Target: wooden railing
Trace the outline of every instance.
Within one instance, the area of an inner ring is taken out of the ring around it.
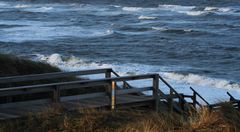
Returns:
[[[208,107],[213,107],[196,91],[191,87],[189,88],[193,91],[193,95],[186,95],[178,93],[171,85],[158,74],[150,74],[127,76],[121,76],[110,68],[106,68],[104,69],[99,69],[79,71],[69,72],[46,73],[44,74],[29,75],[9,77],[4,77],[0,78],[0,84],[23,82],[43,80],[63,78],[80,76],[87,75],[102,74],[106,75],[101,79],[87,80],[76,80],[43,84],[28,85],[22,86],[12,87],[10,84],[10,87],[0,88],[0,97],[17,96],[15,95],[30,94],[41,93],[45,92],[52,93],[51,99],[41,99],[29,101],[26,103],[33,103],[40,102],[38,103],[46,102],[50,102],[59,103],[63,101],[67,101],[79,99],[93,98],[103,96],[109,96],[111,109],[116,109],[116,96],[124,94],[141,93],[145,91],[152,91],[152,96],[155,102],[154,105],[157,112],[161,106],[159,106],[161,100],[166,100],[167,104],[170,111],[174,110],[183,113],[187,113],[191,109],[190,106],[191,105],[196,109],[197,106],[202,107],[201,103],[196,99],[200,99],[207,104]],[[74,95],[68,96],[62,96],[61,92],[65,90],[78,89],[89,87],[95,87],[98,86],[105,86],[107,87],[106,91],[83,94]],[[139,80],[142,79],[152,79],[152,84],[148,87],[136,88],[129,84],[128,81]],[[159,81],[163,82],[169,89],[169,93],[166,94],[159,89]],[[240,102],[233,97],[229,92],[230,99],[234,104],[239,103],[239,109],[240,107]],[[192,99],[192,103],[186,101],[186,97]],[[119,82],[123,83],[123,88],[118,85]],[[0,104],[0,108],[5,106],[5,104]],[[20,105],[25,102],[18,102],[19,106]],[[7,105],[15,105],[9,103]]]
[[[46,73],[42,74],[26,75],[19,76],[5,77],[1,77],[0,80],[0,84],[10,83],[19,82],[25,82],[30,81],[41,80],[54,79],[68,77],[74,76],[91,75],[96,74],[100,74],[104,73],[107,74],[111,73],[112,69],[110,68],[106,68],[104,69],[100,69],[88,70],[80,71],[66,72],[62,72]]]
[[[130,84],[125,81],[123,81],[123,87],[124,89],[129,88],[133,88]],[[111,70],[111,74],[112,72],[116,77],[120,77],[120,75],[116,72],[113,70]]]
[[[237,99],[232,96],[228,91],[227,94],[230,98],[229,100],[232,101],[236,101]]]
[[[240,100],[235,98],[236,97],[233,97],[228,91],[227,94],[230,98],[229,101],[233,106],[235,108],[239,110],[240,110]]]
[[[202,107],[201,103],[197,100],[197,97],[201,99],[207,106],[208,107],[210,107],[210,104],[207,102],[209,101],[207,101],[195,90],[191,87],[190,88],[193,92],[192,101],[193,99],[193,105],[196,110],[196,105],[199,105],[197,106]]]
[[[158,78],[158,74],[149,74],[129,76],[123,76],[121,77],[117,74],[111,69],[100,69],[96,70],[91,70],[71,72],[66,72],[52,73],[32,75],[9,77],[0,78],[0,83],[6,83],[19,82],[50,79],[72,76],[99,74],[104,73],[106,77],[101,79],[87,80],[78,80],[65,82],[61,82],[46,84],[42,84],[22,86],[12,87],[0,88],[0,97],[12,96],[24,94],[29,94],[45,92],[51,92],[52,94],[51,99],[41,99],[23,102],[7,103],[0,104],[0,108],[13,105],[17,105],[21,106],[24,103],[30,104],[33,103],[39,103],[48,102],[59,103],[63,101],[68,101],[78,99],[82,99],[99,97],[104,96],[109,96],[110,100],[110,106],[113,111],[116,107],[116,95],[135,93],[152,90],[153,92],[153,97],[155,101],[155,107],[158,112],[158,102],[159,96],[157,93],[157,89],[159,89],[158,83],[159,79]],[[109,87],[106,92],[98,92],[78,95],[68,96],[61,96],[61,91],[71,89],[80,89],[84,87],[90,87],[99,86],[102,85]],[[128,88],[132,87],[126,81],[141,80],[143,79],[152,79],[152,86],[139,88],[135,89],[117,89],[116,87],[118,82],[123,82]],[[115,74],[118,77],[111,77],[111,73]]]
[[[174,108],[178,110],[179,112],[183,113],[187,113],[189,110],[190,109],[187,102],[184,98],[183,94],[179,94],[169,83],[160,76],[159,75],[159,79],[169,88],[169,95],[164,94],[162,91],[158,90],[158,91],[160,95],[161,96],[165,99],[167,100],[170,111],[173,111]],[[180,99],[178,101],[179,106],[175,105],[174,106],[174,101],[172,101],[176,98]],[[179,107],[180,105],[180,109]]]

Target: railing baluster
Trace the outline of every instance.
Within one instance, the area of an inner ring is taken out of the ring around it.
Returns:
[[[173,110],[173,92],[171,88],[170,91],[170,95],[169,93],[170,97],[168,98],[169,108],[170,111],[172,114]]]
[[[124,89],[131,88],[133,87],[128,83],[125,81],[123,81],[123,87]],[[111,71],[116,77],[120,77],[120,75],[118,73],[111,69]]]
[[[209,108],[212,106],[200,95],[200,94],[191,87],[189,88],[194,92],[195,92],[196,95],[206,103]]]
[[[53,86],[53,103],[59,103],[60,101],[60,90],[59,86]]]
[[[108,70],[106,70],[105,74],[105,78],[111,78],[111,71],[113,70],[110,69]]]
[[[193,97],[192,98],[193,102],[193,106],[196,110],[197,99],[196,101],[196,93],[197,92],[193,91]]]
[[[183,104],[187,103],[183,96],[182,96],[169,84],[168,83],[168,82],[164,80],[160,75],[159,78],[170,90],[171,91],[175,94],[176,94],[176,95],[179,99],[180,100],[181,100]],[[188,105],[187,104],[185,108],[184,106],[184,111],[186,107],[187,111],[188,110],[190,109]],[[170,100],[169,102],[171,102]]]
[[[153,81],[153,96],[155,100],[155,109],[157,113],[159,110],[159,103],[160,99],[158,94],[159,86],[159,75],[158,74],[154,76]]]
[[[229,95],[230,99],[230,101],[235,101],[236,99],[228,92],[226,93]]]
[[[185,97],[181,94],[178,94],[183,98],[179,98],[180,106],[183,112],[185,111],[185,103],[183,99]]]
[[[111,98],[110,96],[111,102],[110,100],[111,104],[111,110],[115,110],[116,108],[116,83],[117,82],[113,81],[111,83]]]

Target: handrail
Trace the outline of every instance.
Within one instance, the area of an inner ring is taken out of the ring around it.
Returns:
[[[105,73],[110,70],[113,70],[110,68],[104,68],[106,69],[101,69],[85,70],[81,71],[65,72],[60,72],[48,73],[40,74],[24,75],[20,76],[4,77],[0,77],[0,83],[6,83],[19,82],[28,81],[41,80],[48,79],[59,78],[72,76],[83,75],[98,74]]]
[[[129,76],[115,77],[108,77],[110,72],[108,69],[105,74],[107,78],[96,79],[90,80],[79,80],[63,82],[54,83],[46,84],[39,84],[22,86],[12,87],[2,88],[0,89],[0,93],[8,93],[15,92],[14,96],[10,96],[6,94],[6,97],[15,97],[15,95],[20,95],[24,93],[20,91],[25,91],[31,93],[29,94],[37,93],[42,93],[38,91],[40,90],[46,90],[49,92],[53,92],[52,95],[51,99],[53,103],[60,103],[64,97],[65,100],[76,98],[78,100],[80,96],[86,98],[92,98],[97,96],[106,94],[106,96],[109,96],[110,100],[110,104],[111,110],[115,110],[116,108],[116,95],[127,94],[134,93],[151,90],[152,90],[154,94],[154,89],[158,89],[158,84],[157,86],[153,85],[156,84],[155,79],[158,74],[146,74]],[[93,94],[78,95],[68,96],[61,96],[61,90],[80,88],[85,87],[90,85],[93,86],[103,85],[107,85],[110,87],[106,89],[105,88],[106,92],[102,92]],[[116,83],[119,82],[131,80],[141,80],[143,79],[153,79],[153,81],[152,86],[140,88],[141,89],[127,89],[117,90],[116,87],[117,87]],[[158,105],[156,102],[156,112],[158,109]],[[7,101],[4,105],[9,105]],[[40,101],[38,100],[36,99],[36,101]],[[158,78],[157,81],[159,81]]]
[[[117,77],[121,77],[118,73],[113,70],[110,71]],[[122,82],[129,88],[132,88],[132,86],[128,83],[125,81]],[[125,88],[124,86],[123,88]]]
[[[189,88],[200,98],[209,106],[211,105],[200,95],[200,94],[191,87]]]
[[[106,78],[102,79],[86,80],[73,81],[65,82],[56,83],[46,84],[42,84],[26,86],[13,87],[3,88],[0,89],[0,93],[2,91],[19,90],[24,89],[29,89],[45,87],[62,86],[74,84],[87,84],[95,82],[104,82],[119,81],[136,80],[151,78],[155,77],[156,74],[143,74],[141,75],[125,76],[120,77]]]
[[[177,96],[179,100],[180,108],[182,110],[181,114],[183,112],[184,114],[184,112],[188,113],[188,109],[189,111],[190,109],[189,105],[184,105],[188,103],[187,102],[182,95],[179,94],[171,85],[166,82],[168,81],[165,81],[159,74],[159,79],[166,85],[167,85],[170,90],[170,94],[174,93],[175,95],[176,93],[176,97]],[[173,104],[172,99],[171,97],[170,99],[171,101],[169,103],[170,111],[172,111],[172,108],[177,106]],[[165,95],[162,91],[161,94]],[[176,109],[178,109],[177,107]],[[168,99],[169,101],[169,98]]]
[[[236,101],[237,99],[232,96],[228,91],[227,93],[230,97],[230,101]]]
[[[184,101],[185,104],[186,102],[186,100],[181,96],[179,94],[173,87],[169,84],[159,75],[159,79],[169,87],[171,91],[172,90],[182,101]]]

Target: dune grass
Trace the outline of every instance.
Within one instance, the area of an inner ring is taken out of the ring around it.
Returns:
[[[53,72],[59,72],[62,71],[58,68],[45,63],[39,62],[37,62],[21,58],[16,57],[11,55],[1,54],[0,55],[0,77],[11,76],[21,75],[34,74],[46,73]]]
[[[240,129],[239,124],[240,112],[234,109],[228,105],[223,105],[222,108],[217,111],[209,111],[207,108],[199,109],[198,113],[188,117],[187,119],[183,118],[182,116],[177,114],[161,113],[157,113],[152,111],[146,110],[139,110],[133,109],[125,110],[109,111],[105,109],[80,109],[76,111],[72,112],[65,111],[65,109],[58,105],[54,106],[48,107],[41,112],[37,114],[29,114],[28,118],[15,120],[7,121],[0,123],[0,131],[50,131],[54,132],[59,131],[63,131],[67,132],[69,131],[96,132],[110,132],[114,131],[119,132],[164,132],[168,131],[189,132],[189,131],[196,132],[224,132],[239,131]],[[227,109],[228,113],[225,113]]]

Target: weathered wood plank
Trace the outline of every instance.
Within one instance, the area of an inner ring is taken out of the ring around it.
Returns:
[[[49,87],[45,89],[25,89],[27,90],[23,89],[14,91],[4,91],[0,92],[0,97],[10,96],[21,95],[29,94],[40,93],[48,92],[52,92],[52,91],[51,87]]]
[[[40,89],[41,88],[26,89],[22,89],[11,91],[1,91],[0,93],[0,97],[11,96],[18,95],[31,94],[38,93],[51,92],[53,91],[52,86],[47,86],[49,87],[45,87]],[[108,85],[108,83],[104,83],[100,82],[99,83],[89,84],[81,85],[77,84],[73,84],[68,86],[59,86],[60,89],[63,90],[75,89],[79,89],[88,87],[103,86]]]
[[[126,89],[116,90],[116,94],[119,95],[123,94],[136,93],[145,91],[152,90],[152,87],[146,87],[144,88],[138,88]]]
[[[68,96],[61,97],[61,99],[59,99],[63,102],[66,101],[77,100],[86,99],[100,97],[106,96],[108,95],[104,92],[99,92],[97,93],[84,94],[80,95]]]
[[[67,72],[63,72],[47,73],[42,74],[26,75],[19,76],[5,77],[1,77],[0,79],[0,83],[4,83],[19,82],[27,81],[42,80],[49,79],[60,78],[72,76],[77,76],[84,75],[97,74],[104,73],[112,69],[110,68],[104,68],[106,69],[101,69],[87,70],[81,71]]]
[[[117,106],[119,104],[125,104],[139,102],[145,101],[149,101],[154,99],[151,95],[150,97],[148,96],[144,96],[130,95],[120,95],[122,96],[117,96],[117,101],[116,102]]]

